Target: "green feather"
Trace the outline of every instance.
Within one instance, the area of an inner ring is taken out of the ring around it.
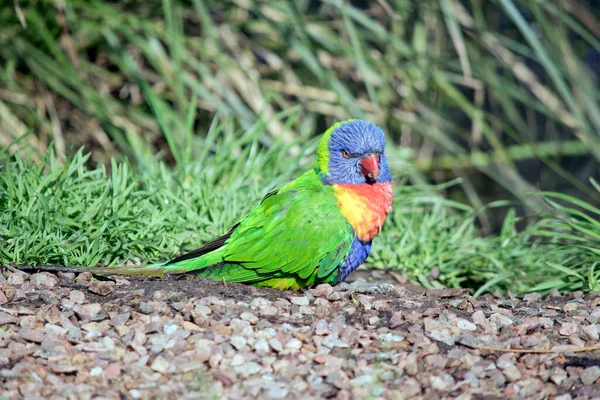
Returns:
[[[339,266],[350,251],[354,231],[340,211],[332,188],[322,183],[317,171],[313,169],[275,192],[266,196],[258,207],[251,212],[225,236],[187,255],[159,267],[166,274],[194,273],[200,277],[233,282],[243,282],[283,289],[304,287],[323,282],[335,283]]]

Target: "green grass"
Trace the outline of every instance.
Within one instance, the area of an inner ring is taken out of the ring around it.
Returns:
[[[64,162],[50,150],[35,164],[18,156],[12,157],[5,151],[0,161],[0,238],[5,245],[0,251],[2,262],[94,266],[99,263],[111,265],[137,259],[159,261],[168,259],[185,249],[189,249],[224,233],[270,190],[280,185],[296,171],[303,153],[293,156],[288,155],[290,145],[276,144],[266,151],[259,151],[258,138],[262,125],[241,134],[232,130],[230,124],[215,125],[206,137],[211,141],[194,161],[173,170],[157,159],[147,160],[143,167],[134,170],[129,163],[112,161],[109,166],[86,167],[90,155],[80,151]]]
[[[539,181],[542,190],[566,190],[596,204],[600,198],[583,173],[564,166],[563,157],[587,157],[600,163],[600,87],[586,60],[588,52],[600,50],[597,33],[598,15],[591,2],[562,3],[521,0],[475,1],[434,0],[416,1],[390,0],[357,3],[330,0],[319,2],[281,0],[237,2],[207,0],[179,1],[116,2],[74,0],[64,3],[28,2],[0,8],[0,147],[34,126],[37,131],[26,139],[43,153],[49,145],[64,153],[68,143],[93,144],[95,161],[106,161],[103,155],[125,154],[135,163],[140,153],[152,154],[166,142],[175,159],[190,156],[177,151],[199,141],[215,114],[231,119],[237,129],[248,130],[260,116],[267,120],[282,111],[299,106],[299,117],[285,130],[279,121],[271,121],[260,135],[261,144],[267,147],[280,136],[287,142],[316,133],[340,119],[366,118],[383,126],[394,144],[401,144],[419,159],[411,173],[412,182],[441,175],[460,177],[464,201],[478,208],[494,199],[475,189],[482,180],[491,180],[532,211],[542,212],[546,206],[539,198],[527,195]],[[539,170],[533,177],[520,163],[536,159]],[[484,226],[494,216],[487,211],[478,215]],[[193,124],[198,134],[188,137],[185,124]]]
[[[435,0],[416,1],[386,0],[364,4],[328,0],[311,9],[312,2],[290,0],[235,2],[203,0],[179,1],[116,2],[74,0],[67,2],[20,2],[0,9],[0,144],[0,233],[2,262],[81,265],[116,264],[131,260],[160,261],[194,247],[226,231],[268,191],[312,165],[316,136],[338,119],[365,118],[380,124],[388,135],[389,161],[397,179],[394,211],[374,247],[370,263],[377,268],[393,268],[426,286],[470,287],[473,291],[575,289],[598,290],[598,207],[600,192],[589,178],[600,162],[600,86],[586,59],[588,52],[599,51],[598,14],[588,1],[563,4],[522,0],[473,1]],[[91,152],[73,153],[81,145]]]
[[[0,250],[0,263],[80,265],[84,266],[111,265],[128,262],[151,262],[164,261],[186,250],[190,250],[225,232],[259,202],[268,191],[313,165],[314,143],[292,157],[296,144],[277,141],[267,150],[259,146],[262,123],[245,132],[235,132],[230,124],[215,123],[206,136],[205,151],[173,169],[158,158],[147,159],[144,168],[133,168],[126,162],[112,161],[109,166],[88,167],[89,155],[81,151],[63,161],[50,150],[36,164],[5,151],[0,159],[0,239],[4,244]],[[600,210],[575,198],[555,193],[542,193],[553,212],[532,217],[524,230],[517,230],[515,212],[509,212],[500,235],[483,236],[476,222],[477,212],[470,206],[445,199],[439,193],[458,182],[450,182],[443,186],[408,185],[406,176],[400,174],[395,181],[394,208],[380,236],[375,242],[368,266],[394,270],[427,287],[468,287],[478,294],[497,290],[519,292],[557,288],[561,290],[598,290],[600,254],[600,223],[596,218]],[[489,205],[493,207],[507,206],[506,202]]]

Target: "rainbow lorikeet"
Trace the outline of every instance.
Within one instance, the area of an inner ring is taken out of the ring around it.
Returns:
[[[156,265],[108,268],[112,273],[170,276],[181,274],[193,274],[199,277],[284,289],[299,289],[321,283],[338,284],[363,263],[369,254],[373,238],[379,233],[392,205],[392,179],[385,153],[385,140],[383,131],[374,124],[360,120],[350,120],[335,124],[324,133],[318,149],[316,166],[298,178],[267,194],[259,205],[224,235],[191,252],[163,264]]]

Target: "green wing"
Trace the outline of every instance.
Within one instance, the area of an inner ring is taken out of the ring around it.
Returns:
[[[258,207],[254,210],[226,235],[191,253],[173,261],[164,266],[167,273],[197,272],[198,276],[227,281],[251,283],[257,285],[275,287],[281,289],[306,287],[321,282],[335,283],[337,279],[337,268],[349,253],[354,235],[353,229],[342,215],[331,187],[322,184],[316,171],[312,170],[286,185],[279,190],[266,196]]]

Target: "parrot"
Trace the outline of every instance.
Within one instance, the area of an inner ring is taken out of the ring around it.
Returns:
[[[347,120],[335,123],[323,135],[318,145],[316,166],[300,176],[265,195],[260,204],[223,235],[188,253],[161,264],[103,268],[112,274],[173,277],[192,274],[198,277],[228,282],[235,282],[284,290],[298,290],[324,283],[335,285],[341,282],[367,259],[373,240],[379,233],[392,207],[392,177],[386,157],[384,131],[373,123],[361,120]]]

